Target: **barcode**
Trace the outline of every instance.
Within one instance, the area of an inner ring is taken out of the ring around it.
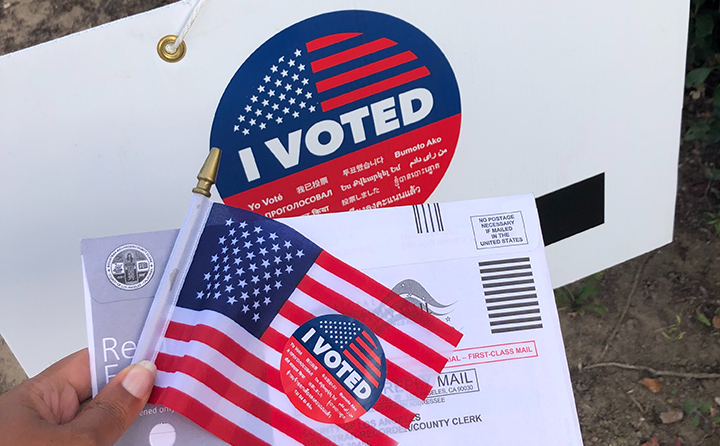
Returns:
[[[420,205],[413,205],[413,208],[416,230],[418,234],[434,232],[440,232],[444,231],[444,226],[439,203],[427,203]]]
[[[491,333],[495,334],[542,328],[542,324],[538,300],[529,257],[503,259],[478,263],[490,324]]]

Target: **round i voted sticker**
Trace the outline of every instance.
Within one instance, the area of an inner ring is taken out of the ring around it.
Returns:
[[[288,340],[282,353],[280,370],[283,389],[294,406],[305,415],[317,421],[334,424],[341,424],[354,421],[371,409],[381,395],[386,377],[386,363],[384,353],[379,341],[372,331],[358,320],[342,315],[326,315],[312,319],[299,327]]]
[[[211,130],[210,145],[224,150],[216,186],[226,204],[248,209],[272,218],[420,203],[430,196],[447,170],[457,145],[461,119],[460,95],[454,74],[444,54],[430,38],[414,26],[390,15],[370,11],[351,10],[327,13],[301,21],[271,37],[245,61],[230,81],[218,105]]]

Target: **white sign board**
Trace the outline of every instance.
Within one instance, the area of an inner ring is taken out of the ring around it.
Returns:
[[[689,3],[663,0],[652,5],[637,0],[594,3],[552,0],[500,4],[459,2],[451,8],[438,1],[325,1],[267,3],[208,0],[187,36],[187,55],[176,64],[162,61],[155,50],[159,39],[182,28],[194,5],[182,2],[0,58],[0,161],[6,177],[0,200],[4,212],[0,264],[0,330],[30,376],[69,352],[85,345],[80,264],[75,260],[81,238],[173,228],[181,223],[194,177],[211,144],[225,152],[218,191],[228,202],[276,217],[423,202],[437,202],[523,193],[535,193],[546,242],[553,285],[558,286],[661,246],[671,241]]]

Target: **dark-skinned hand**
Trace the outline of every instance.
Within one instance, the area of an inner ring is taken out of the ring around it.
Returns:
[[[65,358],[39,374],[0,396],[0,446],[112,446],[128,428],[146,404],[151,392],[157,369],[152,363],[146,361],[127,367],[115,376],[99,393],[96,397],[91,399],[91,382],[88,350],[84,349]]]

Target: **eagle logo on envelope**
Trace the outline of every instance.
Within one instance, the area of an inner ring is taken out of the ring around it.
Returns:
[[[156,362],[159,371],[150,402],[170,407],[230,444],[321,445],[345,444],[346,440],[371,445],[395,445],[394,434],[409,426],[461,338],[461,333],[320,248],[295,230],[279,222],[245,210],[216,203],[212,205],[166,329]]]
[[[438,46],[423,32],[403,20],[377,12],[351,10],[327,13],[301,21],[271,37],[247,59],[231,79],[218,105],[212,126],[210,144],[229,154],[221,162],[217,188],[226,204],[251,210],[269,217],[290,216],[418,203],[426,200],[438,184],[449,166],[458,141],[461,117],[459,89],[450,64]]]

